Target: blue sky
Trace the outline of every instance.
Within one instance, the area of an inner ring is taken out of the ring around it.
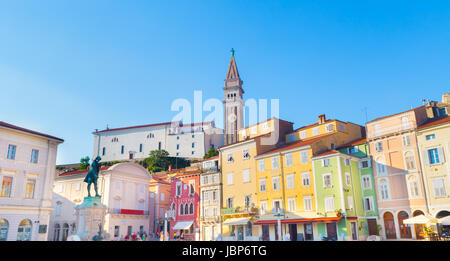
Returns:
[[[368,120],[420,106],[422,99],[440,100],[442,93],[449,91],[450,73],[450,1],[194,1],[122,1],[118,0],[74,1],[20,1],[0,0],[0,120],[63,138],[65,142],[59,147],[58,164],[79,162],[80,157],[92,154],[94,129],[135,125],[169,121],[177,113],[170,111],[171,102],[179,97],[193,101],[193,90],[203,90],[203,100],[223,97],[222,89],[232,46],[236,51],[235,55],[245,91],[244,99],[280,99],[280,118],[291,121],[298,127],[315,122],[319,114],[325,113],[327,117],[364,124],[366,107]]]

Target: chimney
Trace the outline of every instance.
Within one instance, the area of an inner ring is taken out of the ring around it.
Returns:
[[[170,164],[168,168],[169,173],[171,170],[172,172],[172,164]]]
[[[321,124],[325,123],[326,119],[325,114],[322,114],[318,116],[318,123]]]

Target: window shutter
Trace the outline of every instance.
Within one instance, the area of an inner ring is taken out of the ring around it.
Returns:
[[[439,147],[438,150],[439,159],[440,163],[444,163],[445,162],[445,158],[444,153],[442,147]]]
[[[371,162],[372,162],[370,159],[366,162],[368,162],[368,167],[371,167],[372,166]]]
[[[426,165],[430,165],[428,152],[429,151],[425,150],[423,152],[424,161]]]

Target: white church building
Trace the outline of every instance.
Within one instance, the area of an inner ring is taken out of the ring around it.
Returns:
[[[102,162],[137,159],[143,159],[148,157],[150,151],[155,150],[164,150],[168,151],[170,156],[191,159],[202,159],[203,157],[210,148],[217,148],[223,145],[223,130],[215,127],[214,122],[205,122],[188,124],[184,124],[180,121],[170,122],[118,128],[101,130],[93,133],[94,137],[93,158],[100,156]]]

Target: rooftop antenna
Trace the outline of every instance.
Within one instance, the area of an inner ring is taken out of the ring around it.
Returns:
[[[367,122],[368,121],[367,108],[368,107],[364,107],[363,110],[365,114],[365,122]]]

